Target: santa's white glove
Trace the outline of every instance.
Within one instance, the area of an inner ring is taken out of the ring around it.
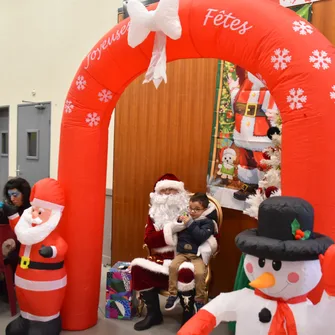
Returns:
[[[198,247],[198,249],[197,256],[201,256],[205,264],[208,265],[209,260],[212,254],[212,250],[208,242],[206,241]]]
[[[176,222],[171,222],[172,233],[177,233],[185,229],[186,227],[186,226],[183,222],[179,222],[175,221]]]

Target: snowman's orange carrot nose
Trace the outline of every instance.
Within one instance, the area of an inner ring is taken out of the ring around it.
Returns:
[[[269,288],[275,285],[275,277],[270,273],[266,272],[264,273],[253,281],[249,283],[250,286],[254,288],[261,289],[265,288]]]

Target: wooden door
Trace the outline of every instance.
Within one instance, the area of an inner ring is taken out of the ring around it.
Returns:
[[[184,181],[186,188],[193,192],[198,191],[206,191],[206,181],[214,103],[217,60],[201,59],[197,60],[180,60],[167,65],[168,85],[162,83],[157,91],[152,83],[142,86],[143,75],[136,79],[130,84],[121,97],[116,109],[115,122],[115,136],[113,190],[112,241],[112,263],[119,260],[128,261],[140,256],[145,256],[142,250],[144,229],[148,212],[149,195],[157,179],[162,175],[168,172],[176,174],[178,178]]]

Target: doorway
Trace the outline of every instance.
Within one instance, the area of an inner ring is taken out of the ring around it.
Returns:
[[[17,164],[16,175],[25,179],[32,185],[41,179],[49,177],[50,165],[50,137],[51,115],[51,103],[36,103],[34,104],[26,104],[18,106],[18,119],[17,152]]]
[[[0,107],[0,189],[1,195],[4,186],[6,183],[8,179],[8,172],[9,150],[9,107]]]
[[[112,228],[112,264],[119,260],[129,261],[137,257],[146,255],[142,249],[144,229],[148,212],[149,196],[157,179],[166,173],[173,173],[185,183],[185,187],[192,192],[206,192],[206,180],[213,116],[212,110],[215,93],[217,59],[196,59],[194,60],[180,60],[167,64],[167,71],[170,85],[161,85],[157,91],[153,85],[142,85],[143,75],[135,79],[124,91],[116,108],[115,121],[113,182]]]

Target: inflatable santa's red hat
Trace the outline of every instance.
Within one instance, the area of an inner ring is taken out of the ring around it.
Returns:
[[[65,198],[63,190],[57,180],[50,178],[46,178],[37,182],[33,187],[31,192],[30,201],[31,205],[34,206],[62,212],[64,208],[65,202]]]

